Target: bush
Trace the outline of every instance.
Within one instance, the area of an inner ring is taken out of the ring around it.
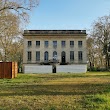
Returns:
[[[100,72],[99,71],[103,72],[108,70],[105,68],[93,67],[91,68],[87,68],[87,71],[91,71],[98,72],[96,71]]]

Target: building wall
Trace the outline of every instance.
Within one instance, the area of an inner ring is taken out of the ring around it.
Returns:
[[[86,48],[86,36],[25,36],[24,41],[24,47],[23,62],[24,63],[28,63],[30,62],[27,62],[27,53],[28,51],[32,51],[32,61],[30,63],[36,63],[36,51],[40,51],[40,62],[44,61],[44,52],[47,51],[49,52],[49,59],[52,59],[53,55],[53,51],[57,51],[58,58],[61,63],[61,52],[64,51],[66,52],[66,62],[70,62],[70,51],[74,51],[74,63],[87,63]],[[81,62],[78,61],[78,51],[83,51],[83,61]],[[47,49],[44,45],[44,41],[49,41],[49,46]],[[32,47],[29,47],[28,49],[27,43],[28,41],[32,41]],[[61,42],[62,41],[66,41],[66,47],[63,47],[62,49]],[[78,47],[78,41],[83,41],[83,45],[82,47]],[[57,41],[57,48],[53,48],[53,41]],[[70,46],[70,41],[74,41],[74,46],[72,49]],[[40,47],[36,47],[36,42],[37,40],[40,41]]]

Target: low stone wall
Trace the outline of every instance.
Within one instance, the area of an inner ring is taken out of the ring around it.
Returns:
[[[57,65],[56,68],[56,72],[59,73],[86,73],[87,69],[87,64],[75,64],[71,65]],[[31,65],[26,64],[25,66],[24,64],[24,73],[51,73],[54,71],[52,69],[52,65],[35,65],[31,64],[33,65],[29,64]]]
[[[63,73],[61,72],[66,73],[86,73],[87,71],[87,64],[76,64],[72,65],[59,65],[57,66],[57,70],[55,70],[59,73]]]
[[[52,66],[51,65],[45,66],[47,65],[25,65],[24,68],[24,73],[52,73]]]

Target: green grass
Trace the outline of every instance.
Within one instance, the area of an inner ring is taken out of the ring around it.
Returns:
[[[0,110],[110,110],[110,72],[89,72],[85,74],[65,74],[61,73],[57,74],[18,74],[18,77],[14,79],[0,79]]]

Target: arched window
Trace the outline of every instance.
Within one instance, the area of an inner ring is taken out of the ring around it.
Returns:
[[[53,53],[53,60],[57,60],[57,52],[55,50]]]
[[[48,61],[48,53],[47,50],[44,54],[44,61]]]

